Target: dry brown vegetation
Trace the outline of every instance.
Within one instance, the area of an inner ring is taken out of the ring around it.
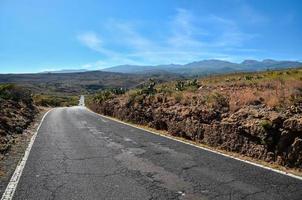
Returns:
[[[0,86],[0,158],[3,153],[6,153],[14,142],[15,136],[17,134],[22,134],[23,130],[27,128],[33,120],[36,114],[37,114],[37,110],[33,103],[30,92],[23,88],[10,84],[4,84]]]
[[[302,69],[290,69],[288,70],[233,74],[208,77],[198,80],[176,81],[156,85],[152,80],[144,87],[126,92],[103,92],[91,98],[88,105],[94,111],[126,121],[151,127],[160,130],[165,130],[174,135],[179,136],[211,146],[226,150],[240,153],[244,155],[290,167],[302,168]]]

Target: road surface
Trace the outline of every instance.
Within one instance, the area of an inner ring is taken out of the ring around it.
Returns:
[[[71,199],[75,200],[106,199],[134,199],[138,200],[151,199],[246,199],[277,200],[281,199],[292,200],[302,200],[302,181],[297,179],[210,152],[172,140],[104,118],[87,110],[82,106],[67,108],[58,108],[51,111],[46,117],[42,124],[28,159],[14,196],[15,200],[24,200],[28,199],[35,200],[60,199],[64,200]]]
[[[79,106],[85,106],[85,99],[84,95],[81,95],[79,101]]]

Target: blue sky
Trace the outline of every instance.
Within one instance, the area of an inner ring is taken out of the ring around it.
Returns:
[[[0,73],[36,72],[49,70],[68,69],[101,69],[106,67],[124,64],[150,65],[176,63],[185,63],[205,59],[220,59],[239,62],[245,59],[262,59],[269,58],[281,60],[302,60],[302,2],[298,0],[253,0],[249,1],[237,0],[144,0],[81,0],[0,0]]]

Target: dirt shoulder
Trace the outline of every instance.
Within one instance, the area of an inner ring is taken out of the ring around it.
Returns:
[[[15,134],[14,137],[13,141],[9,150],[4,154],[0,154],[0,194],[2,195],[6,188],[7,184],[9,181],[11,177],[14,172],[17,165],[22,158],[27,147],[33,134],[36,132],[39,125],[44,115],[51,108],[40,107],[33,121],[28,127],[28,128],[24,130],[22,134]]]

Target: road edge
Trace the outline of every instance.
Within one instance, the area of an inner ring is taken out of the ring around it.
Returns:
[[[153,134],[167,138],[172,140],[186,144],[197,148],[202,149],[206,151],[221,155],[225,157],[231,158],[248,164],[252,165],[271,171],[287,176],[297,179],[302,181],[302,176],[299,176],[291,173],[276,169],[257,163],[239,158],[225,153],[201,146],[197,145],[192,142],[182,140],[172,136],[167,135],[157,132],[140,127],[136,125],[131,124],[117,119],[112,117],[106,116],[95,112],[86,107],[85,107],[88,111],[95,114],[110,120],[126,125],[145,131],[150,133]]]
[[[45,118],[54,108],[46,112],[42,118],[38,127],[35,132],[32,136],[28,145],[24,153],[24,155],[23,157],[18,164],[2,196],[1,200],[11,200],[13,197],[24,168],[26,164],[26,162],[29,156],[30,152],[35,140],[39,130]]]

